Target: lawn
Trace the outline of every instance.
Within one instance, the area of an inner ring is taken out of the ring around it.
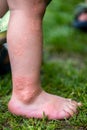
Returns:
[[[59,0],[53,0],[49,6],[45,15],[43,25],[44,40],[43,53],[43,62],[41,72],[41,77],[43,89],[50,93],[51,93],[65,97],[74,99],[78,101],[81,101],[83,105],[78,111],[79,111],[78,115],[74,116],[74,117],[67,120],[66,119],[62,121],[57,120],[53,120],[49,121],[46,119],[48,118],[43,115],[43,120],[35,119],[27,119],[22,117],[18,117],[9,113],[8,109],[7,108],[7,104],[11,96],[12,85],[11,84],[11,76],[12,75],[8,74],[2,77],[0,77],[0,130],[87,130],[87,66],[87,34],[73,28],[72,26],[74,7],[82,0],[73,1],[75,0],[69,0],[65,1],[63,0],[57,1]]]

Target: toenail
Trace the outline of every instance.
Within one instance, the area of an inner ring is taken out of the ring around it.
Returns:
[[[68,99],[68,101],[72,101],[72,99]]]
[[[71,104],[72,100],[72,99],[68,99],[68,100]]]
[[[78,106],[82,106],[82,103],[80,102],[79,101]]]

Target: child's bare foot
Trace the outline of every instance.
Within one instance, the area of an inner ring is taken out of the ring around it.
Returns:
[[[71,117],[75,114],[77,113],[77,107],[81,105],[81,103],[77,103],[77,102],[70,100],[72,99],[67,99],[57,96],[52,95],[47,93],[43,91],[39,91],[41,92],[37,94],[39,95],[34,96],[29,102],[25,103],[21,100],[19,100],[14,96],[12,96],[12,98],[9,103],[8,106],[9,109],[11,113],[18,115],[23,116],[30,118],[32,117],[37,118],[42,118],[43,116],[43,114],[44,112],[47,117],[48,115],[48,119],[62,119]],[[28,97],[29,99],[29,96]]]

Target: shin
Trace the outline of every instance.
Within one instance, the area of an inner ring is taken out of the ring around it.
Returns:
[[[20,99],[24,97],[24,99],[23,100],[27,102],[28,99],[30,94],[31,98],[33,94],[34,96],[36,92],[37,94],[38,89],[41,90],[40,85],[40,70],[42,58],[42,42],[43,38],[42,33],[42,21],[46,6],[45,2],[39,3],[41,2],[36,2],[35,4],[34,0],[29,4],[29,2],[30,0],[26,2],[23,0],[22,4],[21,5],[21,0],[16,0],[14,3],[15,3],[15,8],[13,5],[11,1],[12,0],[8,0],[9,6],[11,10],[11,14],[7,37],[8,43],[8,48],[10,59],[12,71],[13,92],[13,95]],[[18,7],[19,1],[20,3],[19,7],[20,8],[16,7],[16,3]],[[18,1],[18,3],[16,2]]]

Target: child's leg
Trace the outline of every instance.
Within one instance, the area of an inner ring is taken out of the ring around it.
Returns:
[[[0,0],[0,17],[1,17],[5,14],[8,9],[7,0]]]
[[[10,58],[12,69],[12,74],[13,88],[12,97],[9,103],[8,107],[11,112],[17,115],[25,116],[29,118],[29,117],[42,118],[43,114],[43,112],[47,115],[49,119],[61,119],[68,118],[73,115],[76,111],[76,110],[79,105],[79,103],[72,101],[69,99],[67,99],[49,94],[43,91],[41,87],[40,78],[40,72],[42,57],[42,20],[46,6],[46,1],[42,0],[8,0],[8,3],[11,11],[11,15],[8,32],[8,45]]]

